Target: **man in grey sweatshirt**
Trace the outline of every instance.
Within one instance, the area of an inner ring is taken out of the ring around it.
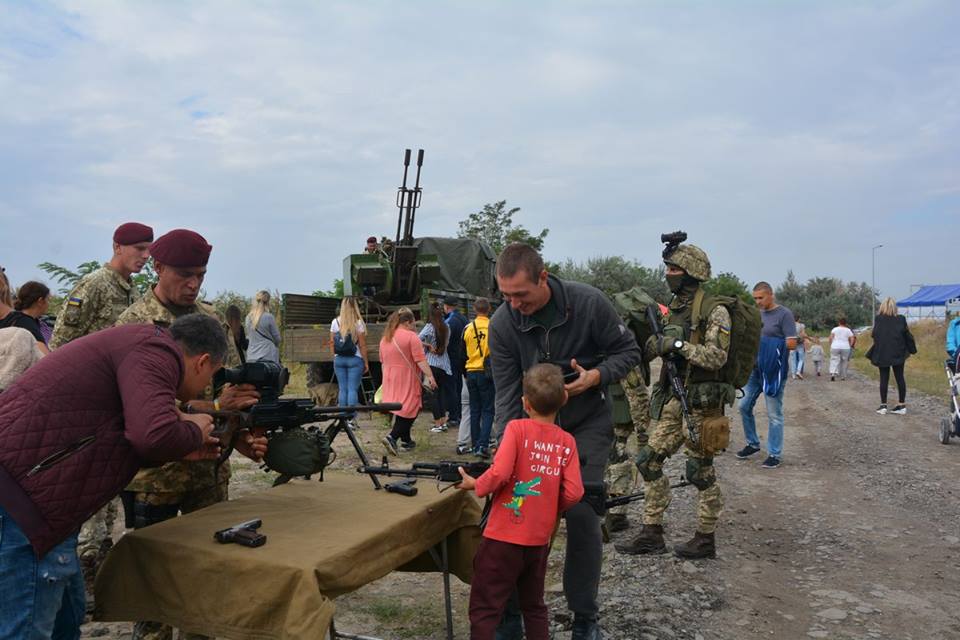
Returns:
[[[508,421],[523,416],[521,389],[523,372],[539,362],[552,362],[564,368],[569,400],[557,416],[558,425],[573,435],[577,443],[584,482],[601,482],[613,440],[612,405],[606,386],[620,379],[641,362],[642,354],[632,334],[623,324],[611,303],[603,293],[589,285],[564,281],[547,273],[541,256],[530,246],[516,242],[504,249],[497,261],[497,282],[505,303],[498,308],[490,323],[490,354],[496,392],[494,432],[499,441]],[[581,502],[566,512],[567,540],[563,583],[568,606],[575,613],[572,640],[598,640],[602,637],[597,621],[599,607],[597,600],[602,554],[601,518],[587,503]]]

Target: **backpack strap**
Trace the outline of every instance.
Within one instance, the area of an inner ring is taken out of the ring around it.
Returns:
[[[695,345],[700,344],[702,337],[701,332],[703,304],[705,295],[702,286],[696,290],[693,300],[692,307],[691,330],[691,335],[690,342]]]

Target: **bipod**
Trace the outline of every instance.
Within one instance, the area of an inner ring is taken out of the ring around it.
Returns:
[[[345,432],[362,463],[364,468],[371,467],[370,462],[353,430],[354,426],[346,414],[342,414],[337,417],[333,423],[326,428],[325,432],[332,450],[334,440],[339,433]],[[383,488],[376,474],[372,472],[368,474],[376,490],[379,490]]]

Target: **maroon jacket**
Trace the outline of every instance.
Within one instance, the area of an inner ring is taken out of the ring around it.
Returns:
[[[0,504],[25,532],[39,558],[78,529],[80,525],[123,489],[141,465],[177,460],[202,446],[202,433],[194,423],[180,420],[175,409],[175,395],[183,375],[182,351],[166,330],[152,325],[128,325],[103,330],[68,343],[38,362],[0,396]]]

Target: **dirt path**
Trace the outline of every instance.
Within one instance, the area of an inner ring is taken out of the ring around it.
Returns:
[[[602,621],[608,638],[656,640],[671,639],[837,638],[960,639],[960,489],[960,444],[938,445],[935,428],[943,411],[940,401],[908,399],[911,414],[880,416],[873,412],[878,403],[875,383],[856,377],[840,383],[816,377],[789,383],[785,399],[786,429],[783,467],[772,471],[760,469],[762,454],[741,462],[728,452],[717,461],[727,509],[717,534],[719,557],[716,561],[683,562],[670,555],[650,557],[620,556],[607,544],[601,589]],[[443,615],[439,576],[396,573],[338,600],[338,627],[384,638],[441,638]],[[684,541],[695,529],[693,489],[678,490],[668,513],[667,534],[670,543]],[[563,535],[557,541],[547,585],[556,638],[568,638],[569,621],[560,587]],[[466,609],[469,588],[454,581],[457,638],[468,637]],[[455,436],[448,432],[426,442],[422,455],[450,450]],[[86,625],[85,636],[120,637],[123,626]],[[370,453],[377,453],[380,430],[371,426],[362,433]],[[731,453],[744,444],[738,415],[734,412]],[[236,481],[260,489],[264,480],[254,472],[237,474]],[[682,455],[667,464],[671,476],[682,472]],[[757,412],[762,436],[767,429],[762,401]],[[640,505],[634,505],[631,519],[639,523]]]

